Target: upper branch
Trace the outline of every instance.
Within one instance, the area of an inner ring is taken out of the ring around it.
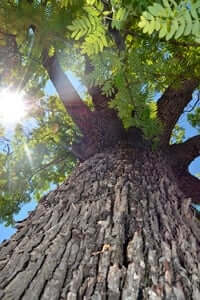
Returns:
[[[188,168],[189,164],[191,163],[193,159],[200,155],[200,134],[189,139],[185,142],[184,143],[171,145],[169,148],[169,160],[178,184],[180,188],[186,196],[191,198],[193,203],[200,204],[200,180],[194,176],[189,173]]]
[[[76,124],[84,135],[90,135],[90,124],[91,112],[88,107],[81,99],[79,95],[74,88],[70,81],[61,68],[56,56],[49,57],[47,49],[43,50],[43,67],[47,70],[48,74],[56,89],[66,109]]]
[[[67,110],[71,116],[74,121],[79,127],[84,136],[80,141],[73,143],[72,148],[73,153],[82,161],[83,161],[96,153],[103,151],[107,147],[113,146],[124,137],[124,130],[121,122],[114,111],[109,109],[102,109],[98,111],[93,112],[89,110],[88,106],[81,100],[78,94],[73,87],[71,83],[61,68],[55,55],[51,57],[48,56],[48,52],[45,50],[43,54],[43,65],[47,71],[51,80],[56,88],[57,91]],[[93,94],[95,102],[98,95]]]
[[[171,136],[172,131],[181,114],[183,113],[184,109],[184,108],[190,101],[191,100],[193,91],[196,89],[200,81],[195,78],[196,79],[192,79],[184,80],[181,87],[175,88],[171,86],[168,88],[166,90],[158,102],[158,116],[161,121],[163,126],[163,130],[161,138],[161,144],[164,145],[168,144]]]
[[[198,156],[200,155],[200,134],[189,139],[185,142],[184,143],[171,145],[169,148],[170,154],[171,159],[172,157],[172,161],[173,165],[176,165],[180,170],[180,168],[183,170],[187,169],[188,165]]]
[[[179,187],[186,196],[187,197],[191,198],[193,203],[198,204],[200,204],[200,180],[196,177],[192,175],[187,171],[186,171],[178,175],[177,178],[177,182],[179,186]]]

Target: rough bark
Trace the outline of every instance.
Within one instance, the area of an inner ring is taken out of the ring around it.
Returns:
[[[166,158],[162,153],[137,150],[122,145],[96,155],[78,166],[70,178],[56,190],[50,193],[41,200],[37,208],[25,221],[18,224],[19,229],[10,241],[3,242],[0,247],[0,300],[12,300],[79,299],[122,299],[126,300],[151,299],[189,299],[200,300],[200,228],[190,209],[190,199],[185,198],[177,185]]]

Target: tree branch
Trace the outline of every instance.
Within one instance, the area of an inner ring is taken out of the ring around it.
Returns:
[[[200,204],[200,180],[194,176],[192,175],[187,171],[186,171],[179,176],[177,178],[178,185],[179,187],[185,195],[187,197],[191,198],[193,203],[198,204]]]
[[[162,96],[158,101],[158,116],[161,121],[163,126],[163,130],[161,138],[161,144],[164,145],[168,145],[171,135],[173,129],[180,116],[183,112],[185,107],[190,101],[191,100],[193,91],[196,89],[200,81],[195,78],[196,79],[192,79],[184,80],[183,79],[181,87],[175,88],[172,86],[168,87]]]
[[[192,198],[192,202],[197,204],[198,202],[200,205],[200,180],[192,175],[188,172],[188,167],[191,162],[198,156],[200,155],[200,134],[189,139],[185,142],[184,143],[171,145],[169,148],[169,160],[178,184],[180,188],[186,196]]]
[[[200,155],[200,134],[189,139],[185,142],[180,144],[174,144],[169,147],[170,153],[171,154],[169,154],[172,159],[172,163],[177,169],[177,167],[182,170],[183,170],[187,169],[189,165],[194,159]]]
[[[88,107],[81,99],[79,95],[76,91],[72,85],[70,81],[61,68],[57,59],[56,55],[49,57],[47,49],[43,50],[43,67],[47,70],[48,74],[56,89],[66,109],[76,124],[84,135],[90,135],[90,120],[92,112],[90,111]]]
[[[95,154],[104,150],[104,148],[109,147],[114,145],[124,137],[124,130],[121,122],[118,118],[116,112],[108,108],[93,112],[89,110],[88,106],[81,100],[78,94],[73,87],[71,83],[65,74],[62,70],[55,55],[51,57],[47,56],[49,55],[46,49],[43,54],[43,64],[48,73],[50,78],[55,86],[57,91],[67,110],[76,124],[78,125],[84,136],[79,142],[73,143],[72,148],[72,152],[82,161]],[[97,96],[93,94],[95,102]]]

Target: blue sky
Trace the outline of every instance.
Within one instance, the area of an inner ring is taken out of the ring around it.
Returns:
[[[15,216],[15,220],[17,221],[22,220],[27,217],[30,211],[34,210],[37,204],[37,202],[33,200],[33,201],[23,205],[19,214]],[[185,128],[186,130],[186,138],[193,136],[198,134],[197,130],[193,128],[189,125],[187,121],[186,114],[185,114],[180,117],[179,121],[179,125]],[[16,229],[10,226],[6,227],[2,224],[0,224],[0,242],[4,240],[4,239],[8,239],[11,235],[15,233]],[[75,78],[71,72],[68,72],[70,79],[80,95],[84,94],[85,89],[81,84],[79,80]],[[199,169],[200,163],[200,157],[199,157],[193,161],[189,168],[191,173],[195,175],[199,173],[200,173],[200,167]],[[55,89],[51,82],[49,80],[48,82],[45,89],[45,94],[50,95],[55,94]]]

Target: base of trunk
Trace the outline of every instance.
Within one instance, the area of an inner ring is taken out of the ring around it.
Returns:
[[[0,298],[4,300],[13,299],[41,300],[48,299],[65,299],[69,300],[76,299],[131,299],[200,299],[200,268],[199,245],[200,229],[189,207],[190,203],[179,190],[173,175],[165,158],[161,153],[144,152],[134,152],[134,150],[121,147],[121,149],[111,149],[104,153],[96,155],[78,166],[70,178],[55,191],[50,193],[40,201],[37,209],[23,222],[19,224],[19,230],[10,240],[3,243],[0,247]]]

